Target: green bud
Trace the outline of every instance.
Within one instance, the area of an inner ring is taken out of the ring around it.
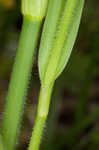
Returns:
[[[22,0],[22,14],[25,16],[31,17],[37,19],[37,20],[41,20],[45,17],[46,13],[47,6],[48,2],[48,0]]]

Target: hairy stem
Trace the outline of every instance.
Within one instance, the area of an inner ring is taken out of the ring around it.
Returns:
[[[45,121],[46,121],[49,109],[50,101],[52,91],[52,87],[54,86],[48,87],[43,87],[42,85],[39,98],[39,102],[37,116],[34,128],[31,139],[29,146],[29,149],[27,150],[38,150],[40,145],[41,138],[43,133],[43,127],[44,129]]]
[[[20,120],[22,112],[24,105],[24,100],[27,87],[30,73],[31,72],[33,59],[34,53],[37,43],[37,41],[39,33],[41,21],[34,21],[29,18],[25,17],[24,18],[24,19],[22,31],[20,39],[19,46],[16,57],[13,69],[11,80],[8,92],[4,114],[3,118],[2,129],[2,134],[4,142],[7,148],[7,150],[13,150],[15,146],[16,138],[18,130]]]

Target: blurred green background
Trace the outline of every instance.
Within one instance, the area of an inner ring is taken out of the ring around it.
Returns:
[[[73,50],[71,57],[67,66],[62,74],[56,82],[52,98],[49,116],[44,129],[44,132],[41,144],[41,150],[99,150],[99,51],[99,0],[86,0],[82,19],[80,27],[78,36]],[[3,111],[4,109],[5,99],[7,94],[9,82],[11,75],[13,65],[17,47],[22,24],[22,18],[20,10],[20,0],[0,0],[0,126],[1,124]],[[37,64],[37,53],[35,56],[35,61],[33,66],[33,70],[31,74],[31,78],[26,98],[25,109],[23,115],[22,125],[20,127],[20,132],[17,143],[17,150],[26,150],[28,145],[32,130],[33,125],[35,120],[36,111],[37,107],[40,84],[38,71]]]

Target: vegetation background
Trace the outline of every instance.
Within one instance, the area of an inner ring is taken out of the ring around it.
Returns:
[[[41,145],[41,150],[95,150],[99,150],[99,51],[99,0],[86,0],[82,19],[78,36],[70,59],[68,64],[66,68],[62,74],[56,82],[53,94],[50,110],[49,116],[45,126],[43,137]],[[0,0],[0,124],[1,126],[2,114],[4,109],[5,99],[7,92],[13,64],[16,53],[22,22],[22,18],[20,10],[20,0]],[[31,74],[31,80],[28,88],[28,92],[26,96],[26,101],[25,106],[19,138],[17,145],[17,150],[26,150],[28,145],[32,130],[32,127],[34,123],[37,105],[38,103],[38,97],[40,86],[37,64],[37,53],[35,56],[35,61],[33,67],[33,71]]]

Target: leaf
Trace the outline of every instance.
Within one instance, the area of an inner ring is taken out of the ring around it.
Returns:
[[[72,21],[71,23],[72,23],[70,30],[67,37],[66,37],[64,46],[63,47],[59,62],[59,64],[57,68],[56,74],[56,78],[60,75],[63,70],[68,62],[69,58],[73,48],[77,35],[80,22],[81,18],[82,11],[84,3],[84,0],[79,0],[79,2],[78,6],[75,10]]]
[[[49,62],[49,60],[52,54],[52,49],[55,42],[55,37],[56,39],[58,27],[61,15],[62,9],[65,3],[65,0],[50,0],[49,2],[47,15],[46,20],[44,24],[44,27],[41,39],[39,54],[39,59],[38,63],[39,67],[39,71],[41,80],[43,80],[46,70],[47,66]]]
[[[67,63],[73,47],[75,40],[77,35],[78,29],[80,22],[81,15],[84,2],[84,0],[67,0],[65,1],[63,0],[64,4],[64,8],[62,4],[62,8],[64,9],[60,9],[61,11],[57,12],[57,15],[58,21],[55,20],[56,18],[52,19],[53,18],[49,16],[51,15],[47,15],[47,20],[46,18],[45,24],[48,25],[47,30],[44,29],[46,29],[46,25],[44,28],[42,38],[43,39],[40,46],[39,59],[39,69],[41,81],[43,85],[47,85],[48,86],[54,82],[59,75],[60,75]],[[53,34],[54,39],[52,42],[48,42],[52,40],[50,34],[50,30],[52,35]],[[53,10],[51,16],[53,16],[55,15],[55,11]],[[52,25],[57,26],[54,30]],[[57,5],[58,5],[60,1],[57,1]],[[55,0],[53,2],[53,6],[55,2]],[[54,20],[56,21],[54,23]],[[56,8],[52,8],[54,9]],[[46,48],[45,46],[46,44]],[[46,49],[47,47],[47,51]],[[50,10],[51,12],[51,9]],[[52,24],[49,24],[50,23]]]

